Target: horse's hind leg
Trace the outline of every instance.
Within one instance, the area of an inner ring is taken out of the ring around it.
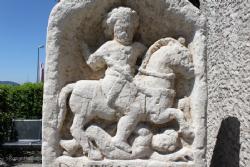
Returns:
[[[81,126],[86,124],[86,120],[84,120],[84,118],[79,114],[75,114],[74,117],[73,123],[70,129],[72,135],[81,146],[83,150],[83,153],[87,153],[89,150],[89,146],[88,142],[87,137],[83,129],[82,130],[83,126]]]
[[[74,114],[74,117],[72,125],[70,129],[72,135],[81,146],[84,154],[89,152],[90,148],[88,141],[88,139],[84,131],[84,127],[94,116],[92,112],[90,110],[90,99],[81,99],[81,103],[80,104],[78,100],[77,103],[74,103],[74,96],[72,101],[72,98],[70,104],[71,109]]]

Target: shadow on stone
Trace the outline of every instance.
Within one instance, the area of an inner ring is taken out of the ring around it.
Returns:
[[[199,0],[189,0],[192,4],[198,8],[200,8],[200,4]]]
[[[216,144],[214,149],[210,167],[239,167],[239,161],[240,145],[239,140],[240,142],[240,124],[239,120],[235,117],[228,117],[222,121],[217,137],[217,139]]]

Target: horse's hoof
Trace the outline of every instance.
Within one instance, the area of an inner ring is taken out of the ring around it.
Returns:
[[[71,155],[71,156],[75,154],[80,147],[80,146],[75,139],[71,139],[73,140],[61,140],[60,142],[60,146],[65,150],[64,153],[65,154]]]
[[[112,142],[114,145],[116,147],[128,153],[132,153],[132,147],[127,143],[122,141],[112,140]]]
[[[103,156],[99,150],[95,150],[91,149],[88,153],[88,158],[92,160],[96,160],[96,161],[104,159],[103,158]]]
[[[195,160],[194,159],[193,155],[192,151],[191,151],[187,149],[188,150],[184,149],[183,149],[180,154],[179,157],[178,156],[176,160],[186,162]]]

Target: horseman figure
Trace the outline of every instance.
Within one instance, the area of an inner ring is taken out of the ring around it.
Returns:
[[[60,110],[58,118],[58,130],[62,129],[68,105],[74,115],[73,122],[70,131],[76,143],[81,146],[84,154],[89,154],[91,150],[88,138],[85,132],[85,125],[96,117],[111,121],[118,120],[116,135],[112,139],[113,145],[127,153],[131,153],[131,147],[128,143],[127,140],[139,122],[151,122],[157,124],[163,124],[176,119],[180,126],[180,132],[184,138],[193,137],[193,134],[186,122],[182,111],[178,109],[172,108],[176,93],[174,89],[175,73],[181,74],[188,79],[194,77],[194,71],[192,63],[192,55],[189,50],[185,47],[185,41],[182,37],[177,40],[170,38],[165,38],[158,41],[149,48],[144,59],[137,75],[134,77],[137,58],[145,54],[146,48],[142,43],[132,41],[139,24],[139,17],[135,11],[126,7],[120,7],[114,9],[108,14],[103,23],[106,36],[112,36],[113,40],[107,41],[95,52],[87,57],[87,64],[95,71],[107,68],[103,79],[97,80],[82,80],[65,86],[61,91],[59,95],[59,104]]]

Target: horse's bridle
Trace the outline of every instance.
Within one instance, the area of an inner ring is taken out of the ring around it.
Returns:
[[[175,74],[173,73],[166,74],[152,71],[146,70],[141,68],[137,71],[139,71],[139,73],[144,75],[151,76],[163,79],[170,80],[174,80],[175,78]]]

